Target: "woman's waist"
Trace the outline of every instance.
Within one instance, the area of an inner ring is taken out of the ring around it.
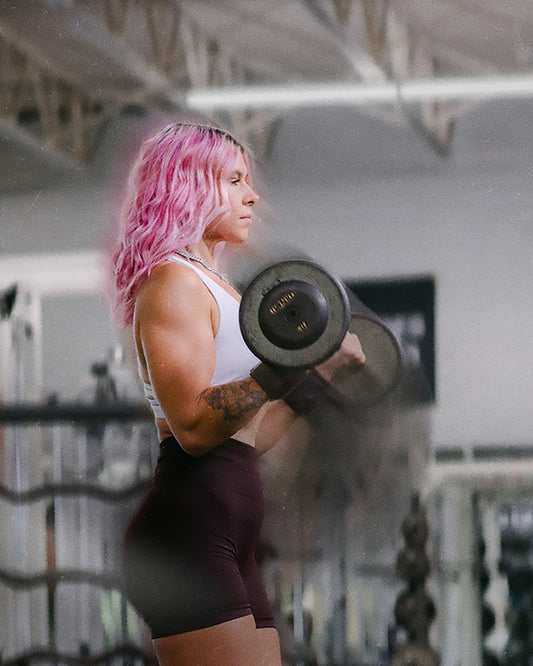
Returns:
[[[255,448],[255,440],[260,420],[253,417],[250,422],[238,431],[224,443],[234,441],[247,445],[252,448]],[[174,437],[166,419],[162,418],[156,418],[155,423],[159,440],[162,443],[167,440],[174,440]]]
[[[166,457],[192,465],[202,465],[214,460],[228,461],[247,467],[251,464],[255,465],[257,461],[257,455],[254,446],[237,436],[229,438],[221,444],[214,447],[206,453],[200,456],[193,456],[185,451],[174,436],[167,436],[159,443],[160,453],[159,460]]]
[[[164,440],[160,445],[160,454],[155,475],[155,484],[159,480],[176,485],[192,485],[235,490],[241,494],[255,495],[261,485],[255,449],[250,445],[231,438],[202,456],[195,457],[188,454],[183,450],[175,438],[171,437]]]

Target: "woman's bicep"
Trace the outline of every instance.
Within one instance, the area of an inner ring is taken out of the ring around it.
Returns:
[[[182,298],[177,295],[171,308],[167,306],[168,300],[162,303],[152,302],[139,316],[139,338],[151,384],[173,431],[191,427],[200,416],[199,395],[209,387],[215,364],[215,354],[214,339],[209,308],[203,298]]]
[[[142,338],[143,350],[151,383],[162,406],[174,404],[178,398],[182,404],[194,403],[202,392],[209,386],[214,367],[215,355],[212,337],[198,325],[191,327],[189,333],[181,327],[178,329],[162,325],[148,327]]]

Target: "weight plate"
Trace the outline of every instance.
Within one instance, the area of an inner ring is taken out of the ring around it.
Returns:
[[[288,280],[271,289],[262,299],[259,309],[259,322],[261,329],[267,338],[275,345],[287,349],[301,349],[307,347],[318,339],[326,327],[328,318],[328,306],[324,296],[320,290],[307,282],[300,280]]]
[[[402,361],[400,345],[396,337],[389,327],[375,315],[366,313],[352,313],[349,328],[350,332],[355,333],[358,337],[366,357],[366,362],[363,368],[354,373],[347,374],[340,381],[335,383],[335,388],[340,398],[340,402],[348,408],[361,408],[377,404],[390,394],[398,384],[401,377]]]
[[[330,357],[340,346],[350,323],[348,298],[342,283],[315,262],[295,259],[277,263],[265,269],[253,279],[243,293],[239,314],[239,319],[242,335],[247,345],[260,360],[280,367],[303,368],[314,366]]]

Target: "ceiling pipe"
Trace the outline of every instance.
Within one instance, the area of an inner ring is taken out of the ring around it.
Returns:
[[[302,84],[270,86],[223,87],[219,88],[191,89],[185,95],[185,103],[189,108],[204,111],[263,108],[268,109],[348,105],[355,106],[438,101],[476,101],[533,97],[533,74],[481,77],[416,79],[378,83],[336,84]]]

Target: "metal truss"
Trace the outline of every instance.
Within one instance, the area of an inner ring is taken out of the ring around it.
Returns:
[[[76,162],[85,161],[90,157],[93,140],[97,129],[101,122],[113,113],[111,105],[103,100],[89,94],[45,65],[37,58],[9,40],[4,34],[0,34],[0,102],[1,114],[0,121],[3,134],[11,139],[46,155],[50,161],[76,166]]]
[[[157,109],[191,115],[185,104],[184,91],[191,87],[234,84],[252,80],[254,75],[216,40],[181,11],[180,3],[170,1],[156,2],[149,0],[105,0],[92,3],[58,0],[38,0],[37,4],[50,13],[55,13],[75,39],[104,61],[98,68],[110,67],[110,83],[99,71],[97,80],[92,80],[89,72],[72,70],[68,55],[60,62],[50,58],[45,44],[30,44],[0,19],[0,125],[4,134],[53,161],[73,165],[85,162],[90,158],[98,135],[97,130],[104,121],[131,107],[146,111]],[[281,113],[239,110],[228,113],[204,113],[211,121],[222,123],[260,154],[268,150],[271,134]]]
[[[301,2],[336,43],[360,80],[370,82],[389,80],[400,81],[405,79],[438,75],[438,63],[431,57],[427,43],[404,23],[390,0],[301,0]],[[156,3],[146,0],[135,2],[128,0],[104,0],[102,17],[110,34],[127,39],[128,21],[133,13],[143,12],[150,47],[146,57],[148,66],[169,77],[179,69],[177,57],[185,64],[187,78],[181,90],[241,86],[259,81],[256,73],[229,51],[215,34],[209,34],[198,21],[193,21],[187,16],[186,7],[170,0]],[[399,94],[396,115],[407,119],[431,144],[440,154],[447,154],[451,147],[456,108],[448,102],[404,102]],[[253,145],[260,154],[266,153],[277,124],[284,112],[282,108],[277,111],[255,108],[223,110],[214,108],[210,111],[203,110],[212,120],[220,122],[234,131],[239,137]],[[376,113],[384,113],[378,107]],[[169,80],[171,86],[177,83]]]
[[[101,123],[130,107],[147,111],[157,109],[189,116],[196,112],[187,105],[189,91],[241,88],[260,84],[313,83],[313,68],[306,59],[292,64],[290,47],[311,53],[321,48],[327,49],[332,75],[344,83],[397,83],[398,94],[391,113],[390,105],[368,102],[370,110],[388,120],[410,122],[441,155],[450,152],[458,101],[401,99],[401,83],[415,79],[431,80],[448,71],[422,36],[403,15],[403,4],[395,0],[297,0],[293,4],[270,0],[267,6],[253,1],[225,0],[216,6],[216,19],[206,14],[215,10],[210,2],[167,0],[34,0],[30,12],[19,2],[0,4],[0,124],[3,134],[53,160],[81,163],[91,156]],[[273,134],[287,108],[270,105],[263,107],[203,107],[203,117],[228,127],[261,156],[267,155]],[[240,20],[256,28],[266,15],[271,37],[275,35],[276,26],[288,31],[287,53],[273,66],[249,47],[244,57],[234,42]],[[299,22],[306,22],[304,31],[280,19],[289,4]],[[226,27],[217,24],[227,19]]]
[[[330,30],[334,29],[338,37],[353,56],[356,46],[361,54],[353,67],[365,82],[385,80],[400,83],[405,80],[421,78],[430,79],[440,74],[436,60],[430,55],[430,50],[422,37],[410,28],[402,19],[393,0],[362,0],[355,2],[348,0],[302,0],[324,23],[328,4],[334,11],[329,12]],[[407,102],[402,99],[399,84],[396,110],[413,125],[438,153],[445,155],[450,152],[457,108],[448,102],[433,101]]]

